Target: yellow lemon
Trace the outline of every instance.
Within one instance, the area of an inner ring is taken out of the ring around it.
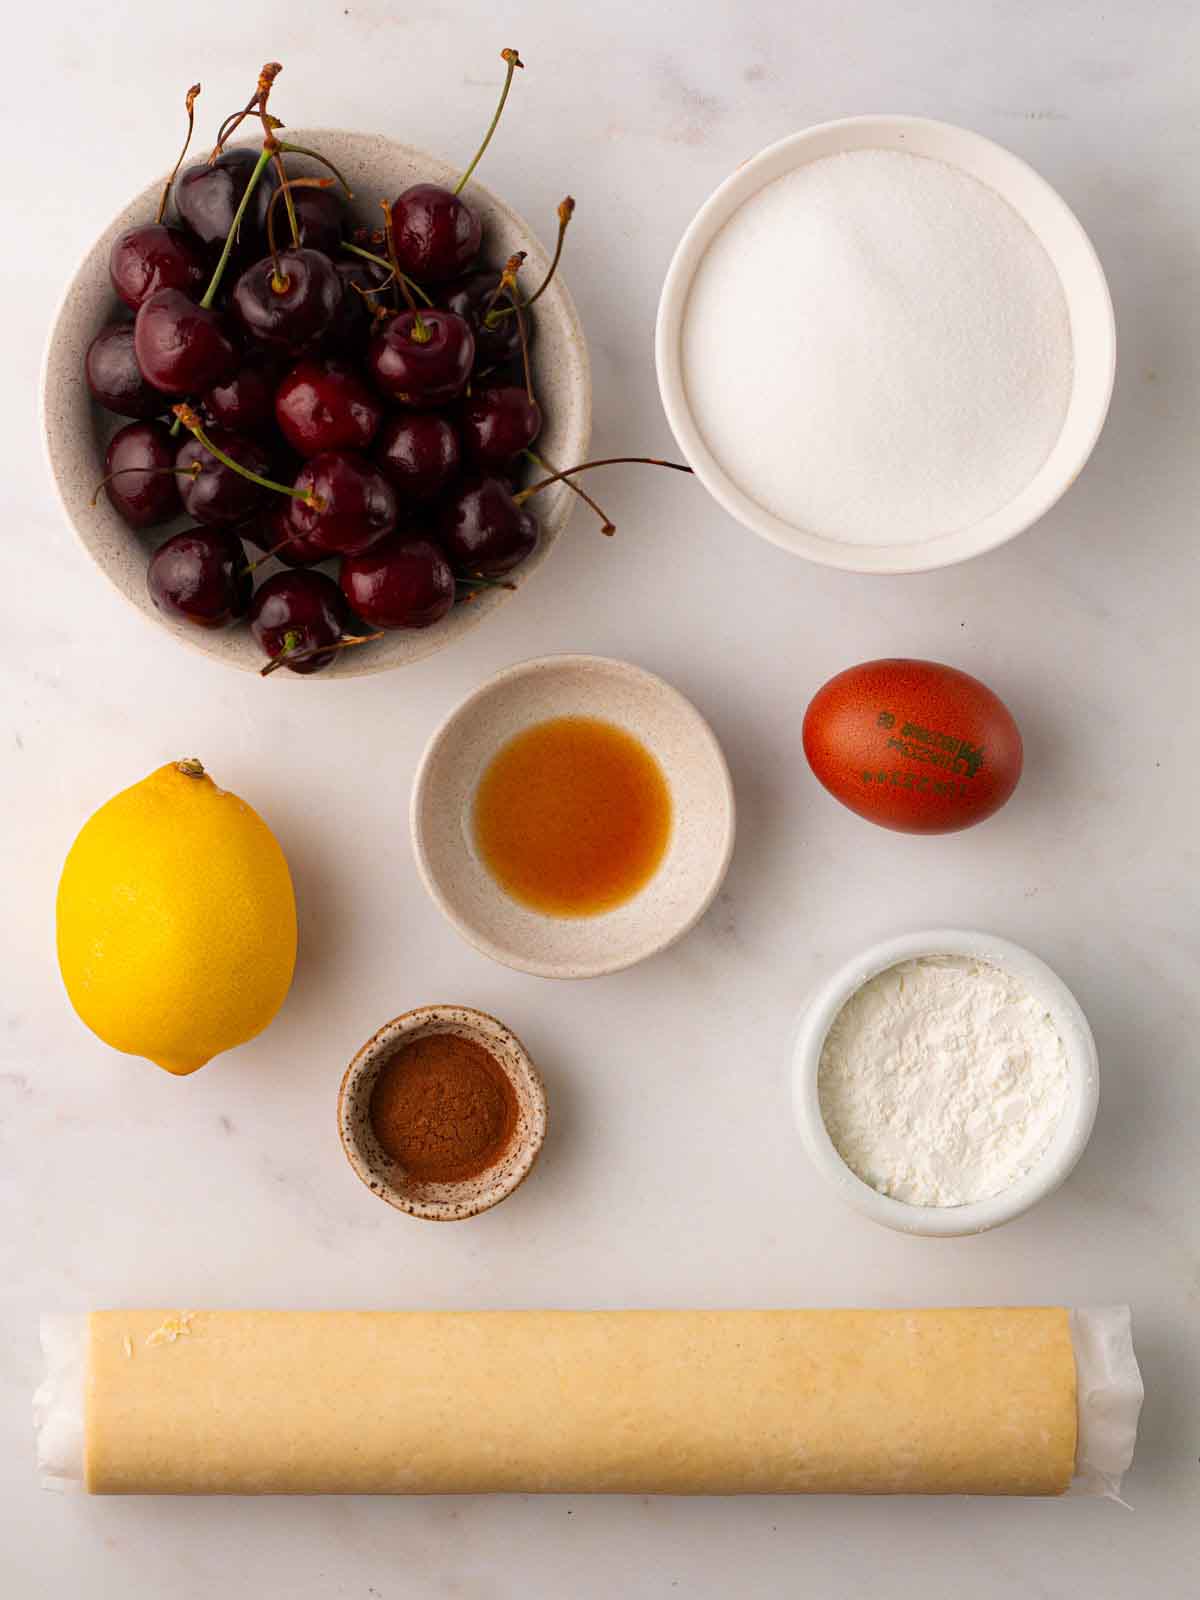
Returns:
[[[123,1052],[144,1056],[175,1075],[192,1073],[217,1054],[252,1039],[271,1022],[287,994],[293,974],[297,941],[295,898],[287,863],[278,842],[259,815],[241,799],[216,787],[198,761],[170,763],[110,800],[85,823],[65,862],[57,897],[57,954],[68,995],[79,1016],[103,1041]]]

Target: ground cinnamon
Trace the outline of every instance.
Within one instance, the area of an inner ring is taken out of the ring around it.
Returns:
[[[430,1182],[455,1182],[477,1176],[498,1161],[512,1140],[519,1112],[514,1088],[503,1066],[480,1044],[456,1033],[433,1033],[408,1042],[383,1064],[370,1099],[370,1119],[381,1148],[414,1179]]]

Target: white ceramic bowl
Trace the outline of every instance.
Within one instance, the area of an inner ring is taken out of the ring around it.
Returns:
[[[444,1221],[465,1220],[495,1206],[515,1191],[530,1173],[544,1142],[547,1125],[547,1102],[542,1079],[520,1040],[496,1018],[471,1008],[447,1005],[427,1005],[403,1014],[383,1026],[357,1053],[343,1075],[337,1106],[339,1138],[352,1169],[369,1190],[395,1208],[423,1220]],[[517,1120],[511,1143],[494,1165],[473,1178],[450,1182],[417,1181],[383,1151],[374,1133],[370,1116],[371,1097],[382,1066],[406,1043],[415,1039],[445,1033],[460,1035],[480,1045],[498,1061],[511,1082],[517,1101]]]
[[[1014,1219],[1060,1186],[1080,1159],[1092,1131],[1098,1107],[1099,1078],[1096,1048],[1086,1017],[1069,989],[1046,964],[1023,947],[989,934],[969,930],[937,929],[913,932],[872,946],[835,971],[812,996],[798,1026],[791,1062],[794,1111],[805,1146],[819,1172],[845,1203],[877,1222],[901,1232],[937,1237],[960,1236],[982,1232]],[[850,997],[870,979],[902,961],[937,954],[962,954],[992,963],[1017,975],[1044,1004],[1065,1046],[1070,1080],[1069,1103],[1043,1159],[1027,1176],[997,1196],[957,1207],[917,1206],[880,1194],[847,1167],[828,1134],[818,1102],[818,1076],[821,1053],[830,1027]]]
[[[732,854],[735,825],[734,795],[728,767],[713,732],[691,703],[661,679],[631,664],[588,655],[559,655],[524,662],[498,673],[462,702],[435,733],[421,758],[412,793],[411,826],[418,869],[432,898],[462,936],[491,958],[516,969],[552,978],[590,978],[622,969],[661,951],[692,928],[716,896]],[[531,725],[559,716],[592,716],[610,721],[640,740],[658,760],[670,789],[673,817],[665,857],[653,877],[633,898],[609,912],[587,917],[555,917],[530,910],[508,897],[478,858],[472,840],[471,811],[478,782],[499,747]]]
[[[131,201],[89,249],[66,290],[50,332],[42,374],[43,432],[51,473],[65,512],[85,551],[114,586],[141,613],[185,643],[240,669],[257,672],[265,662],[244,624],[216,633],[165,617],[152,603],[145,586],[148,557],[165,536],[188,524],[187,519],[142,531],[130,530],[102,494],[95,508],[89,502],[101,476],[108,438],[129,419],[114,417],[91,402],[84,375],[84,358],[91,339],[108,322],[125,313],[112,291],[107,268],[112,241],[125,228],[154,217],[163,180],[160,176]],[[537,447],[549,462],[565,467],[586,458],[591,422],[591,382],[587,349],[577,313],[559,273],[535,310],[536,334],[530,353],[546,424]],[[326,155],[345,175],[356,196],[350,209],[357,220],[375,229],[381,220],[377,201],[420,179],[453,185],[459,174],[442,160],[383,136],[338,130],[288,129],[288,137]],[[393,630],[371,645],[343,652],[334,666],[310,679],[279,672],[271,681],[309,684],[366,675],[417,661],[448,645],[513,597],[513,590],[487,590],[427,630]],[[484,259],[499,263],[518,248],[528,251],[524,279],[536,285],[549,263],[547,252],[525,220],[481,184],[472,182],[465,193],[484,221]],[[520,588],[548,556],[578,502],[569,487],[559,483],[536,497],[541,536],[538,546],[511,578]],[[322,170],[305,158],[288,156],[289,169],[298,174]]]
[[[740,166],[703,205],[684,234],[669,267],[661,294],[656,333],[656,364],[664,408],[681,451],[711,494],[737,521],[776,544],[826,566],[872,573],[917,572],[960,562],[1004,543],[1042,517],[1074,481],[1090,455],[1107,415],[1115,369],[1115,326],[1109,290],[1097,254],[1078,220],[1055,190],[1016,155],[978,134],[946,123],[915,117],[876,114],[820,124],[779,141]],[[802,165],[834,154],[861,149],[895,150],[942,160],[988,185],[1012,206],[1041,242],[1059,274],[1067,301],[1074,358],[1073,386],[1062,430],[1047,460],[1027,487],[1004,507],[966,529],[924,542],[870,546],[824,538],[771,514],[726,474],[704,441],[691,412],[682,372],[681,339],[693,277],[712,241],[736,210],[767,184]]]

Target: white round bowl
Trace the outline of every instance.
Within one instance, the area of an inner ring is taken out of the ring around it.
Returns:
[[[805,1146],[818,1171],[845,1203],[878,1223],[901,1232],[936,1237],[954,1237],[984,1232],[1021,1215],[1063,1183],[1082,1155],[1092,1131],[1098,1107],[1099,1077],[1096,1047],[1087,1019],[1074,996],[1052,969],[1023,947],[989,934],[970,930],[934,929],[910,933],[875,944],[835,971],[812,996],[800,1021],[793,1049],[791,1067],[794,1112]],[[845,1165],[826,1128],[819,1105],[818,1077],[821,1054],[828,1031],[850,997],[874,976],[904,961],[927,955],[968,955],[1003,968],[1021,979],[1045,1006],[1065,1046],[1070,1082],[1068,1105],[1043,1158],[1024,1178],[998,1195],[971,1204],[949,1207],[917,1206],[880,1194]]]
[[[689,931],[712,902],[725,875],[733,849],[735,813],[731,776],[715,735],[691,703],[663,680],[631,664],[588,655],[559,655],[524,662],[498,673],[463,701],[432,736],[419,765],[412,794],[411,829],[418,868],[430,896],[461,935],[490,958],[515,969],[554,979],[593,977],[620,970],[661,951]],[[640,740],[660,763],[672,798],[672,824],[664,858],[650,881],[627,902],[599,916],[559,917],[532,911],[507,896],[474,851],[471,813],[478,782],[501,745],[530,726],[561,715],[604,718]]]
[[[685,232],[668,270],[661,294],[656,331],[656,363],[663,406],[680,449],[709,492],[738,522],[782,547],[826,566],[871,573],[904,573],[928,570],[965,560],[1004,543],[1036,522],[1064,493],[1085,465],[1107,416],[1115,369],[1115,324],[1108,287],[1097,254],[1077,218],[1051,186],[1016,155],[980,135],[946,123],[911,116],[877,115],[844,119],[815,126],[775,143],[739,167],[705,202]],[[1074,358],[1073,386],[1062,430],[1052,451],[1032,481],[1010,503],[968,528],[928,541],[871,546],[822,537],[771,514],[723,470],[704,440],[692,414],[682,373],[681,340],[694,275],[710,244],[736,210],[764,186],[800,166],[841,152],[883,148],[936,159],[958,168],[994,189],[1021,216],[1042,244],[1058,272],[1067,301]]]
[[[43,435],[51,473],[64,510],[85,551],[113,585],[140,613],[184,642],[232,666],[257,673],[265,661],[244,624],[214,632],[165,617],[152,603],[145,582],[149,556],[161,541],[188,523],[187,518],[143,531],[129,528],[103,495],[93,508],[91,496],[103,473],[107,440],[129,420],[106,412],[92,402],[84,375],[84,356],[93,337],[107,322],[127,316],[110,287],[108,261],[112,242],[122,230],[154,217],[163,180],[160,176],[129,203],[89,249],[66,290],[48,337],[41,384]],[[537,450],[558,467],[585,460],[591,424],[591,381],[587,349],[576,309],[559,273],[534,312],[537,330],[530,357],[546,423]],[[326,129],[288,129],[288,138],[324,153],[345,175],[356,196],[349,209],[357,221],[376,229],[380,220],[378,201],[419,180],[455,184],[458,171],[431,155],[381,135]],[[514,591],[498,588],[484,591],[428,629],[391,631],[369,646],[341,652],[335,665],[302,684],[362,676],[415,662],[447,646],[512,598]],[[472,181],[465,193],[484,222],[484,258],[499,264],[518,248],[528,252],[523,277],[536,285],[549,264],[548,253],[524,219],[484,186]],[[578,500],[564,483],[539,493],[535,504],[542,533],[537,547],[511,577],[519,589],[550,553]],[[317,173],[323,170],[305,158],[288,155],[289,172]],[[271,682],[300,681],[287,672],[276,674]]]

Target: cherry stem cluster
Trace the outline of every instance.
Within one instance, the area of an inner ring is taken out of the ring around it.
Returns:
[[[543,280],[532,296],[523,303],[525,309],[531,307],[545,292],[555,275],[562,253],[566,231],[575,210],[575,200],[568,195],[558,206],[558,234],[554,254]],[[507,307],[486,310],[484,320],[487,326],[494,327],[501,321],[518,309],[515,303]]]
[[[284,485],[257,473],[238,462],[214,444],[206,433],[197,413],[185,402],[171,407],[175,417],[197,440],[210,455],[240,476],[264,488],[278,492],[299,500],[311,508],[319,511],[323,509],[322,503],[313,490]]]
[[[401,272],[386,259],[350,241],[341,240],[341,248],[375,264],[387,272],[388,277],[384,284],[380,285],[380,289],[387,288],[390,283],[402,280],[411,292],[420,297],[429,309],[433,307],[433,300],[419,284]],[[377,290],[362,290],[363,294],[380,292]]]

